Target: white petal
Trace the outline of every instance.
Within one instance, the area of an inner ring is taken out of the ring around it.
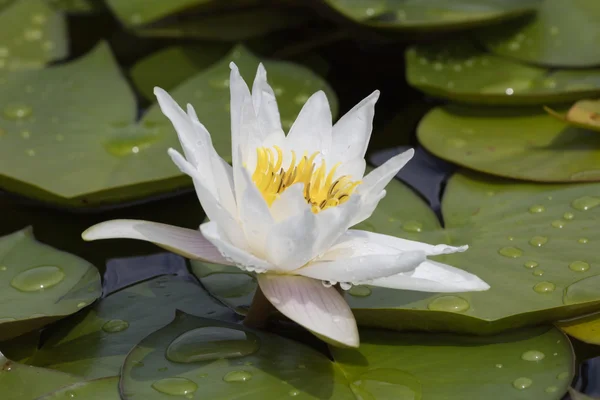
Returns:
[[[363,178],[366,167],[366,163],[365,159],[361,158],[357,158],[351,161],[344,162],[337,168],[333,178],[334,180],[344,175],[349,176],[351,180],[355,181],[360,180]]]
[[[228,241],[238,247],[247,249],[248,247],[246,240],[237,220],[237,215],[232,215],[230,212],[220,205],[216,198],[216,194],[209,190],[204,184],[203,174],[184,159],[182,155],[173,149],[169,149],[168,153],[171,157],[174,163],[179,167],[181,171],[189,175],[193,180],[197,195],[204,210],[210,220],[216,222],[225,234]]]
[[[201,232],[194,230],[154,222],[139,220],[124,220],[113,220],[100,223],[89,228],[82,233],[82,238],[87,241],[116,238],[125,238],[142,240],[150,242],[168,250],[192,259],[200,259],[212,263],[231,265],[233,264],[226,260],[215,246],[203,236]]]
[[[305,151],[310,155],[315,152],[322,152],[326,154],[330,151],[332,130],[332,118],[329,104],[326,95],[322,90],[314,94],[308,99],[291,128],[286,140],[286,149],[295,151],[301,157]]]
[[[356,213],[352,222],[352,225],[358,224],[371,216],[380,201],[386,194],[384,188],[394,177],[398,172],[414,155],[414,149],[410,149],[391,158],[385,163],[371,172],[362,179],[362,183],[356,188],[356,194],[360,194],[362,199],[362,204],[359,212]]]
[[[282,271],[292,271],[302,266],[317,255],[314,250],[319,237],[316,215],[307,208],[303,213],[293,216],[274,225],[267,238],[268,245],[266,248],[268,260],[275,265]]]
[[[310,208],[310,207],[303,195],[304,187],[302,184],[295,184],[288,188],[277,198],[274,201],[270,207],[270,211],[275,221],[279,222],[283,220],[302,213]]]
[[[243,129],[241,129],[242,109],[245,100],[250,97],[250,92],[246,83],[242,78],[236,65],[232,62],[230,66],[231,71],[229,84],[230,90],[230,104],[231,124],[232,146],[232,155],[234,164],[241,160],[236,160],[239,149],[244,147],[246,143],[245,133]]]
[[[404,239],[392,236],[359,230],[348,230],[343,237],[340,238],[338,246],[343,245],[354,248],[360,248],[360,243],[364,246],[372,246],[375,244],[379,246],[383,246],[400,251],[410,251],[419,250],[424,252],[426,256],[432,256],[466,251],[468,247],[467,245],[456,247],[443,244],[433,245],[421,242]]]
[[[346,282],[356,284],[363,282],[395,275],[399,273],[413,270],[423,262],[426,258],[423,251],[407,251],[390,254],[355,255],[350,252],[346,254],[340,253],[337,259],[329,261],[327,260],[323,261],[319,260],[311,263],[307,266],[294,271],[295,274],[326,281],[341,282]]]
[[[243,249],[238,248],[222,237],[220,230],[216,223],[212,222],[201,224],[200,230],[206,239],[212,243],[229,263],[237,266],[242,269],[249,271],[254,271],[259,273],[271,270],[276,270],[275,266]]]
[[[276,98],[273,90],[267,81],[267,72],[261,62],[258,67],[252,90],[252,95],[253,103],[260,125],[261,129],[265,135],[278,134],[283,140],[284,134],[281,125],[280,115],[277,104]]]
[[[347,113],[333,126],[332,145],[332,159],[334,163],[339,161],[344,162],[360,158],[363,159],[366,152],[368,143],[371,135],[374,115],[375,111],[374,108],[379,96],[379,92],[377,90],[363,100]]]
[[[252,180],[247,170],[242,168],[241,173],[245,181],[245,189],[240,203],[238,207],[241,225],[252,253],[264,259],[267,244],[272,245],[267,240],[267,236],[275,223],[272,217],[268,206],[262,195]]]
[[[303,277],[265,274],[258,276],[259,285],[265,296],[282,314],[334,345],[350,347],[359,347],[359,337],[355,319],[348,305],[341,295],[333,287],[325,288],[320,281]]]
[[[488,290],[490,286],[478,277],[463,270],[438,262],[427,260],[419,265],[413,272],[405,273],[392,276],[386,278],[376,279],[365,283],[371,285],[389,288],[429,292],[459,292],[482,291]]]

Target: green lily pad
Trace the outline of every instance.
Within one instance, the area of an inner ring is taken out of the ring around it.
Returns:
[[[433,293],[379,288],[366,285],[353,287],[344,294],[360,325],[402,330],[448,331],[477,334],[493,334],[509,329],[578,316],[597,310],[600,300],[600,292],[596,289],[600,281],[600,259],[593,244],[600,240],[600,233],[593,228],[600,218],[600,197],[589,196],[599,190],[600,184],[581,184],[559,185],[522,183],[463,172],[453,175],[446,188],[442,209],[446,228],[442,229],[436,216],[421,198],[400,182],[394,181],[386,187],[387,194],[371,217],[354,228],[435,244],[470,245],[469,250],[463,253],[441,256],[433,258],[475,274],[492,286],[488,291],[461,293]],[[238,307],[250,301],[250,295],[228,298],[228,293],[245,292],[248,278],[239,279],[227,269],[195,262],[197,275],[213,295],[231,307]],[[209,280],[210,276],[219,277],[215,284]],[[227,287],[228,278],[230,282],[243,282]]]
[[[33,365],[46,367],[80,376],[89,379],[93,379],[117,375],[128,352],[141,340],[151,332],[162,327],[170,322],[178,309],[205,316],[214,316],[220,318],[231,318],[230,312],[215,301],[196,284],[170,276],[162,276],[124,289],[108,296],[86,312],[78,315],[53,328],[43,345],[29,362]]]
[[[486,47],[497,54],[532,63],[556,67],[586,67],[600,65],[600,54],[597,50],[598,37],[600,33],[600,3],[595,0],[574,0],[566,2],[562,0],[545,0],[534,17],[511,22],[483,29],[475,35]]]
[[[154,102],[155,98],[153,88],[158,86],[168,91],[172,90],[187,79],[204,70],[226,56],[232,45],[221,43],[206,43],[199,46],[176,46],[168,47],[150,55],[136,63],[130,71],[130,75],[137,90],[147,99]],[[162,73],[168,69],[169,74]]]
[[[328,5],[346,17],[358,23],[376,28],[403,31],[423,32],[446,31],[465,29],[488,24],[528,14],[534,12],[540,1],[536,0],[519,1],[515,0],[458,0],[450,2],[442,0],[325,0]]]
[[[355,399],[340,369],[322,354],[299,343],[262,331],[254,331],[237,324],[226,323],[194,316],[179,312],[171,324],[152,333],[138,344],[128,356],[123,366],[120,385],[123,399],[168,399],[174,396],[197,395],[212,399],[244,398],[250,400],[257,399],[280,399],[290,397],[305,399]]]
[[[600,170],[598,162],[600,155],[600,136],[595,132],[572,127],[548,115],[540,108],[479,108],[454,105],[436,108],[424,117],[418,128],[418,138],[423,146],[438,157],[469,168],[495,175],[526,180],[552,182],[600,181]]]
[[[66,316],[74,313],[95,301],[101,294],[101,284],[99,274],[95,267],[79,257],[55,249],[36,241],[30,228],[0,238],[0,274],[3,278],[0,282],[0,340],[6,340],[37,329]]]
[[[479,104],[543,104],[573,101],[600,93],[600,69],[568,71],[560,70],[552,72],[543,68],[526,65],[482,51],[469,40],[460,39],[437,43],[417,45],[406,51],[406,78],[411,85],[428,94],[461,102]]]
[[[571,125],[585,129],[600,131],[600,100],[580,100],[573,105],[564,115],[553,110],[547,107],[544,108],[548,114],[558,119]]]
[[[494,337],[473,337],[441,334],[394,333],[374,330],[360,330],[361,346],[358,350],[331,348],[335,360],[345,373],[357,398],[364,399],[434,399],[452,400],[475,399],[503,400],[510,399],[561,399],[568,388],[574,373],[574,359],[568,339],[557,329],[542,327],[534,329],[515,331]]]
[[[218,300],[240,314],[245,315],[248,306],[254,297],[254,293],[257,287],[257,282],[253,273],[248,273],[233,266],[227,266],[207,263],[195,260],[190,261],[192,271],[207,291]]]
[[[64,373],[47,369],[34,367],[18,363],[8,360],[5,356],[0,353],[0,390],[3,400],[17,400],[34,399],[62,386],[69,385],[79,381],[78,377]]]
[[[573,337],[583,342],[595,345],[600,345],[600,313],[596,313],[578,318],[556,322],[555,325],[563,331]]]
[[[166,152],[169,147],[179,148],[179,142],[171,124],[156,105],[152,106],[139,123],[135,122],[136,107],[133,95],[122,76],[106,44],[100,44],[85,57],[65,65],[34,72],[15,72],[4,86],[0,100],[4,119],[0,121],[0,184],[6,190],[50,203],[82,208],[134,201],[152,195],[164,194],[190,185],[190,180],[175,167]],[[214,143],[221,155],[230,159],[229,92],[228,88],[229,60],[234,59],[247,79],[252,79],[259,60],[239,46],[218,63],[184,82],[173,91],[173,95],[182,105],[188,102],[195,105],[199,116],[212,134]],[[336,101],[326,83],[304,67],[285,62],[265,62],[279,97],[283,122],[289,126],[310,94],[319,89],[327,89],[335,111]],[[23,85],[32,89],[23,91]]]
[[[120,400],[120,397],[118,387],[119,379],[118,375],[113,377],[110,377],[76,383],[60,388],[60,389],[46,395],[40,397],[35,400],[49,400],[58,399],[62,400],[67,399],[74,398],[86,400]]]
[[[3,91],[7,90],[4,81],[6,72],[25,69],[34,69],[42,67],[49,62],[65,57],[68,52],[68,47],[66,25],[64,16],[56,12],[44,0],[29,0],[27,1],[17,1],[4,8],[0,14],[0,37],[4,38],[0,42],[0,79],[0,85]],[[29,85],[22,83],[20,90],[29,90]]]

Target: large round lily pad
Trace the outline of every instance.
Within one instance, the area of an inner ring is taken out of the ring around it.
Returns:
[[[38,398],[37,400],[60,400],[76,398],[76,399],[91,400],[120,400],[120,397],[118,387],[119,377],[115,376],[116,377],[110,377],[87,381],[79,382],[61,388],[53,392]]]
[[[455,105],[435,108],[425,116],[418,128],[418,138],[423,146],[438,157],[469,168],[495,175],[519,179],[552,182],[600,181],[600,136],[595,132],[570,126],[548,115],[540,108],[480,108]]]
[[[484,29],[476,35],[486,47],[498,54],[527,62],[551,66],[570,67],[586,67],[600,65],[600,54],[597,50],[597,45],[600,34],[600,3],[595,0],[544,0],[535,16],[491,27]]]
[[[43,201],[72,207],[91,207],[125,202],[165,193],[190,185],[190,180],[175,167],[166,152],[169,147],[179,148],[179,142],[171,124],[156,105],[152,106],[139,123],[135,123],[136,107],[133,95],[117,66],[106,44],[100,44],[86,56],[68,64],[34,72],[15,72],[4,85],[0,97],[0,108],[3,112],[0,135],[0,183],[4,189]],[[229,62],[234,59],[247,80],[253,79],[259,60],[239,46],[216,64],[179,85],[172,93],[178,102],[194,104],[200,118],[212,134],[214,144],[225,159],[230,158],[229,93]],[[335,98],[325,82],[308,69],[291,63],[274,61],[265,63],[279,100],[283,124],[289,127],[309,95],[320,89],[326,89],[333,104]],[[23,90],[24,85],[32,90]]]
[[[478,334],[491,334],[516,327],[538,324],[585,314],[597,309],[600,303],[600,258],[593,244],[600,241],[600,232],[594,228],[600,219],[600,197],[593,196],[600,191],[600,184],[582,184],[560,185],[522,183],[463,172],[455,174],[448,182],[442,204],[445,228],[441,228],[436,216],[423,200],[398,181],[394,181],[386,188],[387,194],[371,217],[355,228],[436,244],[469,245],[469,250],[463,253],[435,257],[435,259],[476,274],[492,287],[488,291],[452,294],[397,290],[365,286],[352,287],[345,295],[360,325],[402,330],[450,331]],[[201,280],[209,283],[206,287],[225,303],[239,307],[246,295],[236,296],[245,286],[225,286],[227,271],[205,266]],[[222,285],[211,284],[210,276],[217,276]],[[238,275],[232,275],[230,282],[239,282]]]
[[[278,399],[290,397],[302,399],[355,399],[339,367],[322,354],[299,343],[262,331],[249,330],[241,325],[221,322],[179,312],[171,324],[152,333],[138,344],[127,357],[122,369],[120,386],[122,399],[170,399],[174,396],[200,396],[210,399],[224,399],[241,398],[249,400]]]
[[[55,249],[36,241],[31,229],[25,229],[0,238],[0,309],[0,340],[6,340],[42,327],[56,320],[76,312],[95,301],[101,294],[101,285],[99,273],[93,265],[78,257]]]
[[[358,23],[377,28],[401,31],[425,32],[459,30],[501,21],[534,12],[540,1],[536,0],[456,0],[452,1],[438,0],[326,0],[327,4],[346,17]]]
[[[0,392],[3,400],[32,400],[38,397],[63,386],[72,384],[80,380],[77,377],[64,373],[47,369],[34,367],[14,362],[9,360],[0,353]]]
[[[373,330],[360,330],[361,346],[358,350],[331,348],[335,360],[345,373],[357,398],[364,399],[389,399],[402,400],[425,399],[448,400],[479,399],[499,400],[538,399],[561,399],[567,390],[573,376],[574,357],[568,340],[559,330],[545,327],[515,331],[498,336],[481,338],[450,335],[431,334],[395,333]]]
[[[215,301],[199,285],[171,276],[164,276],[131,286],[102,299],[97,305],[86,312],[78,315],[53,328],[44,344],[28,363],[71,373],[88,379],[92,379],[117,375],[128,352],[141,340],[151,332],[169,323],[178,309],[199,315],[228,319],[232,313]]]
[[[498,56],[484,52],[468,40],[460,39],[451,41],[419,45],[409,48],[406,53],[406,78],[411,85],[428,94],[467,103],[482,104],[543,104],[572,101],[595,95],[600,93],[600,70],[549,71],[543,68],[529,66]]]

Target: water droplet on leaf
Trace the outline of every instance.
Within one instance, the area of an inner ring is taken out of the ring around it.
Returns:
[[[512,384],[515,389],[517,389],[521,390],[526,389],[532,385],[533,381],[529,378],[524,377],[520,377],[520,378],[515,379]]]
[[[575,261],[569,264],[569,269],[576,272],[584,272],[588,270],[589,270],[590,266],[587,262],[581,261]]]
[[[530,207],[529,210],[530,213],[540,213],[545,211],[545,207],[542,205],[534,205]]]
[[[355,297],[366,297],[370,295],[372,291],[371,290],[368,286],[360,285],[356,286],[356,285],[350,288],[347,293]]]
[[[501,255],[505,257],[512,258],[517,258],[522,256],[524,252],[520,249],[515,247],[504,247],[500,249],[499,248],[498,253]]]
[[[527,268],[532,269],[538,266],[539,264],[535,261],[534,261],[531,260],[524,263],[524,267]]]
[[[554,291],[556,287],[552,282],[548,282],[546,281],[544,282],[540,282],[536,284],[533,288],[535,292],[542,294],[549,293]]]
[[[129,327],[129,323],[126,321],[118,319],[114,319],[114,320],[107,321],[102,327],[102,329],[106,332],[110,333],[114,333],[121,332],[125,330]]]
[[[461,312],[464,312],[470,308],[470,304],[466,299],[456,296],[443,296],[433,299],[428,305],[428,309],[436,311]]]
[[[584,211],[586,211],[596,207],[596,206],[600,205],[600,197],[585,196],[574,200],[571,204],[571,206],[577,210]]]
[[[543,236],[534,236],[529,240],[529,244],[532,246],[536,247],[540,247],[544,245],[548,242],[548,238]]]
[[[545,354],[542,352],[535,350],[531,350],[524,352],[521,356],[522,359],[526,361],[540,361],[545,358]]]
[[[197,384],[190,380],[186,378],[178,377],[172,377],[159,380],[151,384],[152,388],[161,393],[169,395],[178,396],[183,396],[194,393],[198,388]]]
[[[404,231],[417,233],[421,232],[423,227],[422,223],[421,223],[417,221],[408,221],[404,223],[402,227]]]
[[[224,376],[223,379],[226,382],[244,382],[248,381],[252,379],[252,375],[250,372],[246,371],[231,371]]]
[[[61,268],[54,266],[39,266],[22,272],[16,275],[11,282],[11,286],[23,292],[31,292],[46,289],[56,285],[64,279],[65,275]]]
[[[3,110],[3,115],[6,119],[15,120],[23,119],[31,116],[33,111],[31,107],[23,104],[14,104],[6,106]]]

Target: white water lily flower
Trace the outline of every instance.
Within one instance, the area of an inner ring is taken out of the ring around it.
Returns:
[[[185,156],[172,149],[168,152],[177,166],[192,178],[201,204],[210,221],[201,225],[198,231],[146,221],[132,220],[113,220],[96,225],[83,232],[83,239],[131,238],[148,241],[187,257],[225,265],[234,265],[243,270],[256,272],[259,285],[266,298],[283,314],[323,338],[337,345],[358,347],[359,339],[355,319],[343,296],[330,284],[341,283],[343,287],[365,284],[397,289],[438,292],[485,291],[490,287],[474,275],[444,264],[428,260],[429,256],[465,251],[467,246],[432,245],[349,228],[369,217],[385,194],[385,186],[413,156],[413,149],[399,154],[365,176],[365,154],[371,133],[374,107],[379,95],[377,90],[353,108],[333,126],[330,108],[325,94],[320,90],[309,98],[286,137],[282,128],[274,92],[267,82],[265,69],[260,64],[251,92],[232,62],[230,79],[232,147],[233,161],[231,166],[216,153],[208,131],[199,121],[191,104],[185,113],[163,89],[154,88],[163,113],[171,120],[178,134]]]

